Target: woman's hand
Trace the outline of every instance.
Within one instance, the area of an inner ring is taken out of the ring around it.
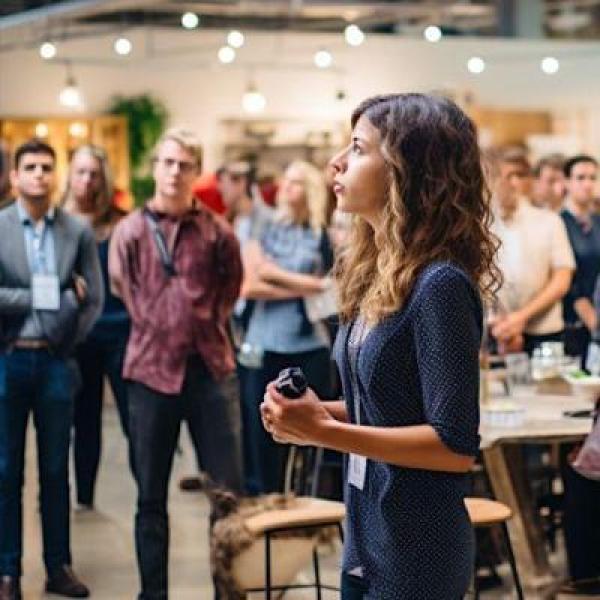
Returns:
[[[270,383],[267,387],[263,402],[260,407],[263,425],[268,432],[272,434],[274,440],[280,443],[292,443],[298,445],[319,445],[322,433],[327,424],[334,420],[330,413],[325,409],[320,400],[310,388],[301,398],[291,400],[278,393],[274,383]]]

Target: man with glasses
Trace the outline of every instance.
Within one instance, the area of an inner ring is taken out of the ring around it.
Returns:
[[[185,130],[171,128],[157,143],[153,166],[155,194],[142,210],[137,210],[120,222],[113,235],[110,248],[109,269],[113,291],[122,298],[131,316],[132,326],[126,353],[123,375],[129,382],[130,435],[138,492],[135,537],[141,584],[140,600],[168,598],[168,545],[169,535],[167,506],[168,486],[181,423],[187,421],[199,464],[215,482],[237,491],[241,489],[241,464],[239,403],[223,396],[219,382],[234,370],[234,361],[227,325],[241,285],[242,267],[238,243],[227,223],[193,201],[193,187],[201,165],[201,149],[195,135]]]
[[[100,270],[93,232],[87,225],[50,204],[54,185],[55,153],[51,147],[39,140],[30,140],[16,150],[11,180],[17,195],[17,201],[0,212],[0,600],[17,600],[21,598],[20,584],[22,549],[22,494],[26,432],[30,413],[32,413],[37,435],[41,515],[45,565],[48,576],[45,591],[71,598],[86,598],[90,591],[78,580],[71,567],[69,512],[68,460],[75,386],[74,373],[69,356],[75,344],[83,339],[100,313],[103,293]]]

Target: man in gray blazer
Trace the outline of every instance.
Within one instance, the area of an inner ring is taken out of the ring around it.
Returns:
[[[102,280],[94,237],[89,225],[50,204],[54,183],[55,153],[51,147],[39,140],[32,140],[17,148],[11,179],[17,194],[16,202],[0,211],[0,600],[17,600],[21,598],[20,583],[22,547],[22,491],[26,432],[29,414],[33,413],[37,436],[44,560],[48,576],[45,590],[67,597],[82,598],[89,596],[89,590],[77,578],[71,568],[69,514],[68,461],[75,381],[69,355],[74,345],[85,337],[99,315],[103,300]]]

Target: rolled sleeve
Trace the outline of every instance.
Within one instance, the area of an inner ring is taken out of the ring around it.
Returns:
[[[421,382],[426,420],[434,429],[444,444],[458,454],[473,456],[477,454],[479,446],[479,352],[481,337],[482,312],[478,294],[463,274],[448,265],[433,272],[424,284],[428,287],[421,294],[415,317],[415,339],[419,375]]]

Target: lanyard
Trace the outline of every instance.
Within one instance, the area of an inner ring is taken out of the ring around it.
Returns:
[[[365,322],[362,318],[358,317],[352,327],[349,338],[351,369],[351,382],[355,420],[357,425],[361,425],[360,410],[360,389],[358,381],[358,368],[360,352],[367,333],[367,327]]]
[[[157,216],[146,207],[144,210],[144,216],[151,230],[160,258],[162,266],[166,276],[169,278],[175,276],[177,273],[173,261],[173,257],[169,252],[167,242],[158,222]]]

